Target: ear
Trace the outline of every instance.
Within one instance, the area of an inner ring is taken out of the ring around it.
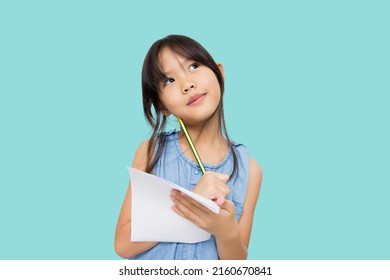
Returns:
[[[158,109],[163,115],[167,117],[171,115],[171,114],[168,110],[160,100],[158,100],[157,108],[155,109]]]
[[[221,63],[217,63],[217,65],[222,74],[222,75],[224,79],[224,69],[222,64]]]
[[[160,105],[160,112],[167,117],[168,117],[172,114],[162,105]]]
[[[161,110],[161,113],[167,117],[169,117],[171,114],[168,110],[164,109],[165,110]]]

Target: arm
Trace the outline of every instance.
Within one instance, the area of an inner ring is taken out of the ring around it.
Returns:
[[[246,197],[244,204],[244,211],[242,214],[238,224],[238,229],[232,231],[231,235],[224,238],[217,238],[217,246],[220,259],[247,259],[247,251],[249,244],[253,221],[255,208],[259,195],[262,178],[262,171],[260,166],[252,157],[250,160],[250,169],[248,185]]]
[[[114,245],[116,253],[123,258],[129,258],[145,251],[151,248],[157,244],[156,242],[130,242],[131,222],[131,184],[129,183],[128,189],[121,209],[116,228]],[[146,141],[141,144],[138,148],[134,157],[132,167],[140,170],[145,171],[146,167],[146,154],[148,142]]]
[[[199,203],[183,194],[176,191],[172,191],[172,198],[175,204],[173,208],[175,212],[189,220],[196,225],[214,235],[216,239],[218,254],[220,259],[246,259],[250,236],[253,222],[254,212],[260,189],[262,174],[260,166],[252,158],[250,161],[250,170],[247,193],[244,205],[244,211],[238,223],[235,218],[235,208],[233,202],[219,198],[217,203],[221,206],[220,214],[215,214]]]

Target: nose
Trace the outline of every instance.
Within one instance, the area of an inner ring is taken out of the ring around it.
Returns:
[[[186,93],[187,93],[191,90],[195,88],[195,83],[193,82],[188,82],[184,84],[183,87],[183,92]]]

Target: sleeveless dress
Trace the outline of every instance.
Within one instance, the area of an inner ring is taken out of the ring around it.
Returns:
[[[159,137],[166,137],[166,145],[163,154],[154,168],[152,174],[166,179],[186,189],[192,190],[201,178],[202,173],[197,163],[189,159],[184,153],[180,145],[178,135],[178,131],[174,131],[166,132]],[[215,236],[214,238],[213,234],[209,240],[197,243],[187,243],[161,242],[152,248],[129,259],[140,260],[207,260],[218,259]],[[246,147],[239,143],[233,142],[234,147],[237,155],[238,167],[238,172],[235,177],[229,180],[227,184],[230,189],[227,199],[234,202],[237,222],[239,220],[243,211],[243,207],[246,195],[249,175],[249,155]],[[234,160],[230,148],[228,153],[223,161],[216,165],[204,163],[205,170],[222,173],[230,175],[233,169]]]

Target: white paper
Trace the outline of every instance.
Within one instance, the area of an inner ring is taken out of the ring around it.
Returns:
[[[184,218],[175,213],[171,208],[174,204],[170,197],[171,190],[175,189],[182,192],[201,203],[215,213],[219,213],[219,207],[215,202],[181,187],[167,180],[138,170],[133,168],[128,168],[130,176],[132,191],[131,230],[131,241],[136,242],[173,242],[194,243],[204,241],[209,239],[211,234],[199,228]]]

